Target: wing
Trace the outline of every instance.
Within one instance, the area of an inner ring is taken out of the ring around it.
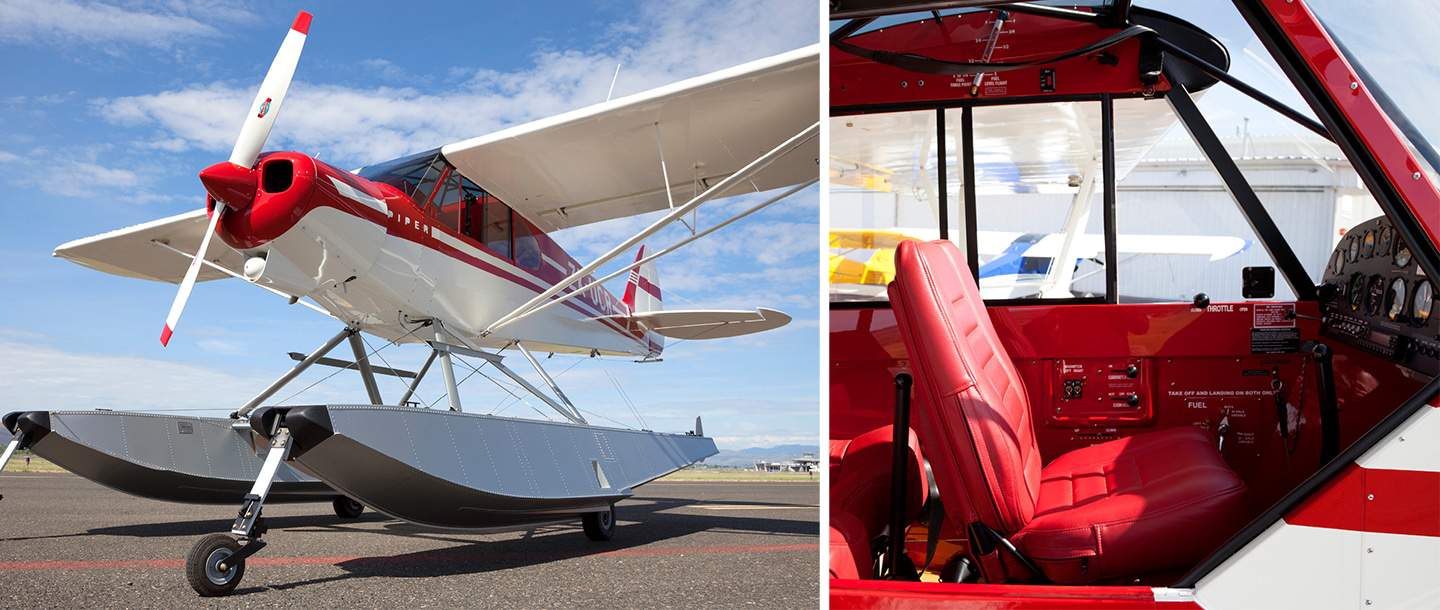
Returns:
[[[728,338],[772,330],[788,324],[792,318],[783,312],[762,307],[752,311],[718,310],[661,310],[638,313],[626,316],[607,316],[607,318],[640,324],[659,334],[669,338],[685,340]]]
[[[54,255],[100,271],[117,275],[171,283],[180,283],[190,262],[190,257],[163,247],[167,245],[186,254],[196,251],[207,227],[208,216],[204,208],[182,214],[71,241],[55,248]],[[243,256],[220,241],[213,240],[207,259],[219,266],[238,273],[243,267]],[[208,266],[202,266],[197,281],[220,279],[229,276]]]
[[[466,177],[491,192],[543,230],[550,231],[668,208],[665,173],[678,205],[818,121],[819,45],[800,49],[442,147],[443,155]],[[729,194],[791,186],[817,175],[818,145],[817,138],[803,148],[781,158],[747,184],[735,187]],[[666,170],[662,172],[660,150],[664,152]]]
[[[1248,249],[1249,242],[1239,237],[1226,236],[1176,235],[1119,235],[1117,239],[1117,254],[1204,255],[1213,261],[1222,260]],[[1052,258],[1059,253],[1063,245],[1064,234],[1049,234],[1024,251],[1023,256],[1029,257]],[[1104,250],[1103,235],[1087,234],[1079,237],[1071,250],[1077,259],[1099,257]]]
[[[975,108],[974,135],[976,146],[976,190],[981,194],[1037,192],[1073,193],[1072,176],[1079,176],[1100,153],[1101,124],[1098,104],[1028,104]],[[863,114],[832,119],[829,153],[831,184],[878,192],[908,192],[934,208],[937,192],[935,186],[936,123],[934,111]],[[1168,105],[1158,100],[1119,100],[1115,105],[1116,180],[1122,180],[1177,121]],[[950,159],[947,174],[951,196],[961,191],[961,172],[956,159]],[[947,130],[955,141],[960,140],[960,117],[948,115]],[[949,154],[954,155],[957,147],[952,141]]]

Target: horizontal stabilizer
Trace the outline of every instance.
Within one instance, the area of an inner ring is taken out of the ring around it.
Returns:
[[[729,338],[772,330],[788,324],[792,318],[783,312],[762,307],[752,311],[728,310],[659,310],[628,315],[606,316],[605,318],[624,323],[635,323],[668,338],[684,340]]]
[[[56,248],[54,255],[100,271],[122,276],[172,283],[180,283],[190,263],[189,253],[196,252],[208,226],[208,213],[201,209],[68,242]],[[221,242],[215,241],[205,259],[239,274],[244,264],[243,255]],[[229,276],[208,266],[201,266],[197,281],[220,279]],[[159,244],[164,244],[181,252],[171,250]]]

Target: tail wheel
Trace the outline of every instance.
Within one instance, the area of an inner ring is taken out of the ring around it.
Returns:
[[[228,595],[236,588],[242,579],[245,571],[244,559],[233,560],[231,559],[241,548],[239,543],[229,534],[215,533],[203,537],[192,547],[187,556],[185,566],[186,576],[190,586],[202,597],[212,597]]]
[[[364,506],[357,501],[345,496],[338,496],[333,499],[332,504],[335,514],[341,518],[346,519],[354,519],[359,517],[364,511]]]
[[[585,534],[590,540],[599,541],[607,541],[613,538],[615,530],[615,511],[613,505],[604,511],[587,513],[582,516],[582,522]]]

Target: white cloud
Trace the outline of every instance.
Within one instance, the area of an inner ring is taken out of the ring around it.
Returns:
[[[106,166],[91,161],[58,157],[47,151],[42,151],[24,162],[25,170],[13,175],[12,183],[36,188],[46,193],[69,198],[135,204],[147,204],[171,201],[174,197],[159,193],[149,188],[150,178],[131,170]]]
[[[733,0],[723,3],[689,3],[653,2],[644,6],[630,23],[611,26],[605,42],[592,49],[543,51],[534,55],[530,67],[507,72],[485,69],[458,72],[461,80],[451,87],[350,87],[311,81],[304,60],[268,148],[291,147],[309,151],[344,166],[364,164],[494,131],[504,126],[549,116],[604,100],[616,63],[624,64],[614,95],[628,94],[813,43],[818,36],[817,13],[808,3],[757,3]],[[98,101],[102,116],[113,123],[156,127],[155,141],[169,144],[178,137],[192,148],[221,153],[229,150],[260,75],[252,82],[216,82],[155,93]],[[396,66],[385,60],[373,60],[372,69],[383,70]],[[724,15],[725,27],[715,27],[715,15]]]
[[[174,5],[154,10],[147,10],[97,2],[78,2],[71,0],[0,0],[0,41],[43,44],[52,43],[95,45],[127,44],[158,48],[167,48],[182,40],[218,37],[222,32],[206,22],[247,20],[249,16],[243,11],[218,5],[200,6]]]
[[[0,380],[0,392],[14,408],[77,409],[107,408],[121,410],[213,408],[220,410],[235,406],[258,389],[255,381],[193,365],[118,355],[73,353],[0,336],[0,356],[10,369]]]
[[[10,162],[18,160],[19,156],[13,153],[8,152],[0,149],[0,163]]]

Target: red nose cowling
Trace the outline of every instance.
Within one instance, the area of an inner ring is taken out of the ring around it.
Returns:
[[[257,189],[258,176],[255,170],[237,165],[227,161],[215,164],[206,168],[199,173],[199,177],[207,192],[217,201],[222,202],[233,210],[243,210],[254,201]]]

